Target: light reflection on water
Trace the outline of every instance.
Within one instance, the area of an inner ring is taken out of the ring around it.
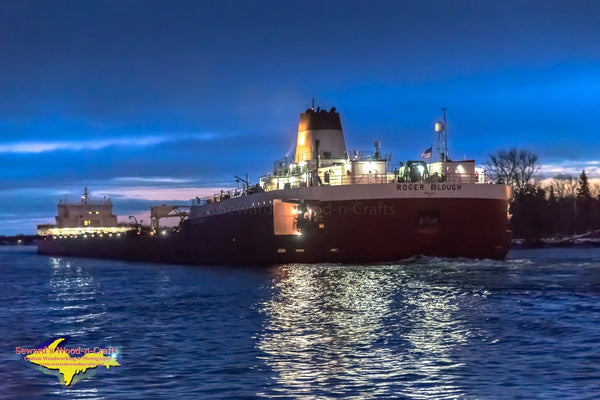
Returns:
[[[262,309],[266,314],[266,326],[258,341],[258,348],[266,353],[265,361],[276,373],[275,379],[279,387],[275,392],[297,395],[320,393],[321,396],[343,396],[361,398],[403,395],[415,398],[434,396],[438,398],[459,396],[463,391],[455,370],[463,364],[453,358],[453,352],[468,341],[469,332],[460,317],[462,294],[459,290],[449,285],[418,279],[407,270],[393,266],[366,267],[362,266],[310,265],[290,265],[276,268],[272,299],[264,304]],[[469,296],[469,301],[483,297],[476,293]],[[264,397],[270,397],[275,393],[265,392]]]
[[[473,399],[555,398],[597,399],[600,392],[600,358],[596,352],[600,337],[600,250],[576,251],[518,251],[504,262],[417,258],[389,266],[289,265],[271,268],[229,267],[196,267],[71,258],[48,257],[0,248],[0,305],[0,330],[8,349],[0,354],[0,398],[160,399],[313,398],[450,398]],[[9,348],[16,346],[35,346],[51,338],[68,334],[73,346],[117,345],[124,349],[124,366],[111,371],[99,370],[94,377],[64,389],[56,379],[31,368]]]
[[[54,312],[51,317],[51,322],[65,328],[57,333],[58,336],[78,337],[91,332],[99,331],[98,321],[106,315],[105,304],[98,304],[97,300],[100,296],[93,275],[70,260],[58,257],[50,257],[49,262],[51,269],[51,277],[48,285],[50,290],[47,294],[49,302]],[[71,310],[76,310],[75,314]]]

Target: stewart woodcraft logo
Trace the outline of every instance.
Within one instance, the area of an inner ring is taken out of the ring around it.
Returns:
[[[97,367],[104,367],[109,370],[112,367],[121,367],[118,357],[121,357],[120,348],[111,346],[104,348],[99,347],[89,348],[78,347],[74,348],[58,347],[68,339],[61,337],[47,342],[36,348],[20,347],[15,347],[15,354],[24,355],[24,360],[33,364],[44,373],[49,373],[58,376],[61,383],[68,387],[80,380],[92,376],[91,372],[96,370]]]

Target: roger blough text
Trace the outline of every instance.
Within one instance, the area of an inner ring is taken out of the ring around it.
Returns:
[[[462,184],[438,184],[440,183],[425,184],[421,183],[409,184],[403,183],[405,184],[398,184],[396,189],[400,191],[421,191],[426,190],[449,191],[453,191],[462,190]]]

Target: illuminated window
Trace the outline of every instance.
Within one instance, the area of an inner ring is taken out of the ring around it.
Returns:
[[[98,215],[99,213],[99,211],[96,211],[95,214]]]
[[[82,221],[84,222],[84,226],[89,226],[91,221],[87,220],[84,220],[86,221]]]

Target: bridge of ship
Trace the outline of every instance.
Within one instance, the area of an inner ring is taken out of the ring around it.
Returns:
[[[193,200],[193,206],[216,203],[257,193],[296,188],[319,186],[335,186],[398,183],[448,183],[452,184],[473,183],[486,183],[483,168],[476,168],[473,160],[438,162],[429,164],[422,161],[410,161],[394,165],[387,159],[378,158],[370,154],[356,153],[353,159],[341,158],[320,158],[318,168],[315,161],[301,161],[297,163],[284,160],[276,161],[273,173],[261,177],[258,185],[241,187],[222,191],[213,195]]]

